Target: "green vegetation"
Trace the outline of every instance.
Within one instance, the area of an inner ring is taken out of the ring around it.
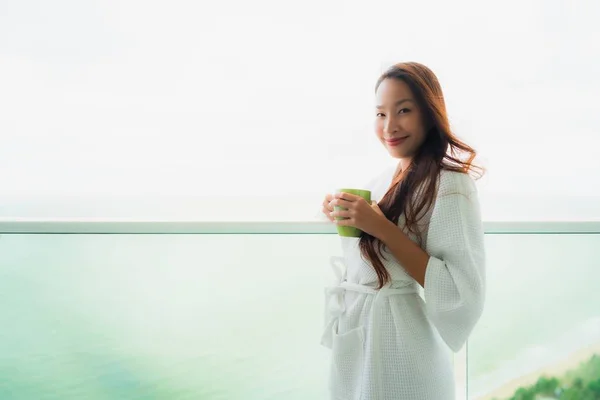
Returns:
[[[575,369],[568,371],[562,378],[542,376],[533,386],[519,388],[509,400],[549,400],[553,399],[570,400],[600,400],[600,355],[594,355],[587,361],[582,363]]]

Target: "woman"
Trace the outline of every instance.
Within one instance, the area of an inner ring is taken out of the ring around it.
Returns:
[[[484,238],[476,189],[471,173],[480,176],[480,169],[471,164],[476,152],[451,134],[441,87],[435,75],[426,66],[416,63],[401,63],[392,67],[379,78],[376,87],[375,130],[378,138],[392,157],[399,160],[397,168],[383,173],[368,186],[378,203],[369,204],[360,197],[345,193],[326,196],[322,210],[335,224],[357,227],[363,231],[361,238],[342,237],[343,259],[332,258],[339,282],[327,290],[327,324],[321,343],[332,349],[330,387],[332,400],[446,400],[455,398],[454,377],[451,351],[461,350],[482,312],[485,294],[485,267]],[[341,206],[348,210],[334,211],[334,206]],[[345,263],[343,271],[335,260]]]

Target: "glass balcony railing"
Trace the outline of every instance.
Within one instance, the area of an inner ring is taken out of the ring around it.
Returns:
[[[205,399],[214,400],[327,399],[328,351],[319,345],[323,318],[323,287],[331,282],[328,257],[341,254],[338,239],[329,223],[220,223],[108,221],[19,221],[0,221],[0,399],[26,400],[57,399]],[[533,223],[486,223],[488,294],[485,312],[466,349],[456,356],[458,399],[505,399],[528,390],[552,391],[554,397],[579,385],[587,391],[591,381],[600,380],[600,363],[591,356],[600,352],[600,223]],[[538,379],[545,374],[548,382]]]
[[[487,299],[485,311],[469,342],[468,349],[468,392],[471,399],[508,399],[519,391],[522,396],[515,399],[600,399],[600,234],[549,234],[488,235],[485,240],[488,252]],[[576,388],[578,378],[583,380],[581,389]],[[585,394],[589,385],[593,387],[592,394]]]

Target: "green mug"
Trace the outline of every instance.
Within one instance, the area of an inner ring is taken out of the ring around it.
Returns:
[[[360,229],[350,226],[337,226],[337,230],[339,235],[345,237],[360,237],[362,232]],[[337,192],[343,192],[356,195],[361,197],[366,200],[368,204],[371,204],[371,191],[367,190],[359,189],[344,188],[342,189],[338,189]],[[334,211],[345,210],[345,208],[338,206],[334,206]],[[341,220],[346,218],[340,217],[335,217],[336,220]]]

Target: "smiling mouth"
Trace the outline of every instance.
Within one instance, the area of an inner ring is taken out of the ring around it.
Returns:
[[[386,144],[387,144],[390,146],[396,146],[404,142],[409,136],[405,136],[405,137],[390,139],[385,139]]]

